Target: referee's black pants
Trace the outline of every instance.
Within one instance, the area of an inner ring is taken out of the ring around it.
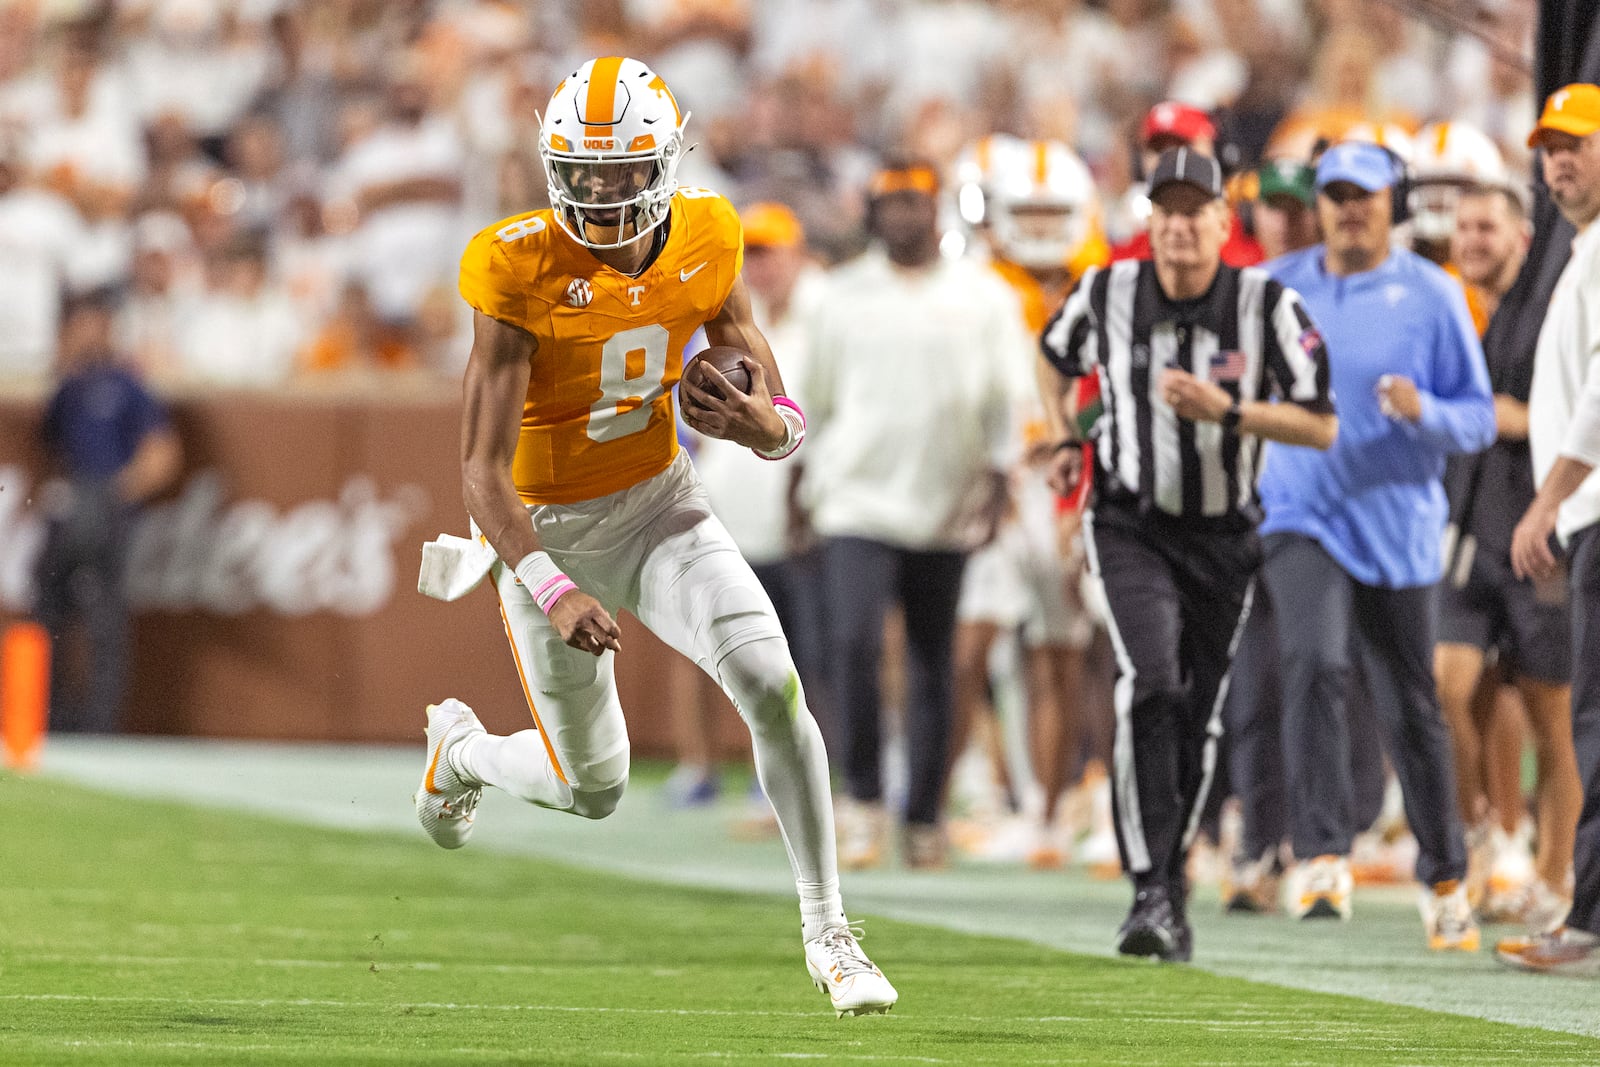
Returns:
[[[1437,630],[1437,585],[1395,589],[1367,585],[1350,576],[1316,540],[1299,534],[1276,533],[1266,536],[1263,578],[1275,603],[1283,684],[1282,736],[1293,853],[1298,860],[1350,853],[1355,826],[1347,700],[1353,649],[1359,654],[1378,726],[1401,786],[1407,820],[1420,848],[1415,876],[1426,885],[1466,876],[1465,847],[1457,804],[1451,742],[1437,698],[1432,663]]]
[[[1257,537],[1246,523],[1182,520],[1112,500],[1101,500],[1085,518],[1085,537],[1091,568],[1103,585],[1109,609],[1108,629],[1117,659],[1113,756],[1113,813],[1123,866],[1138,888],[1165,884],[1180,909],[1186,896],[1185,862],[1216,767],[1218,739],[1222,731],[1220,709],[1238,633],[1246,616],[1260,554]]]

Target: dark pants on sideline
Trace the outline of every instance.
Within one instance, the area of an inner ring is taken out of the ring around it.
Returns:
[[[131,614],[125,591],[125,565],[133,515],[109,483],[73,483],[70,510],[50,520],[36,570],[38,590],[35,614],[52,640],[50,714],[50,728],[55,731],[115,732],[120,728],[128,674]]]
[[[824,610],[823,565],[820,548],[772,563],[752,565],[752,569],[772,602],[806,694],[808,707],[818,722],[830,752],[839,744],[839,729],[826,669],[828,651],[825,647],[828,623]]]
[[[1234,668],[1224,709],[1224,744],[1229,784],[1240,801],[1242,828],[1235,861],[1257,861],[1270,850],[1275,854],[1290,832],[1283,737],[1282,677],[1278,647],[1276,610],[1265,581],[1257,583],[1250,614],[1234,660]],[[1346,701],[1350,738],[1350,771],[1353,787],[1353,825],[1358,832],[1370,828],[1381,813],[1385,794],[1386,774],[1374,715],[1357,659]]]
[[[1402,788],[1407,819],[1420,847],[1415,875],[1426,884],[1465,877],[1466,855],[1456,797],[1451,740],[1437,698],[1432,666],[1437,627],[1437,585],[1398,589],[1369,586],[1352,578],[1313,538],[1287,533],[1266,537],[1263,573],[1270,594],[1279,606],[1277,625],[1283,682],[1283,746],[1293,849],[1296,859],[1349,854],[1355,825],[1347,698],[1352,676],[1352,649],[1359,655],[1378,724]]]
[[[1114,691],[1116,723],[1113,745],[1113,814],[1123,866],[1138,887],[1166,885],[1180,909],[1186,894],[1184,864],[1215,770],[1221,725],[1220,705],[1239,628],[1247,614],[1253,577],[1259,564],[1259,543],[1247,523],[1190,522],[1156,513],[1140,513],[1135,506],[1102,499],[1086,517],[1084,529],[1091,567],[1103,583],[1110,614],[1108,629],[1116,652],[1118,675]]]
[[[832,638],[836,701],[844,737],[843,770],[850,797],[860,801],[879,801],[883,796],[880,674],[884,620],[891,601],[898,601],[903,609],[907,642],[907,706],[902,710],[909,758],[909,788],[904,815],[907,823],[937,824],[944,796],[953,710],[953,638],[965,553],[953,551],[919,551],[854,537],[839,537],[824,542],[824,565]]]
[[[1600,523],[1578,531],[1569,542],[1569,573],[1572,619],[1572,692],[1573,736],[1584,797],[1574,850],[1574,903],[1566,922],[1569,926],[1600,935]]]

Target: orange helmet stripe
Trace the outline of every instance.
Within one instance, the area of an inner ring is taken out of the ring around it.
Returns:
[[[684,118],[674,95],[661,77],[657,75],[648,83],[647,87],[665,95],[673,107],[677,124],[681,126]]]
[[[1434,151],[1436,155],[1443,156],[1450,131],[1450,124],[1447,122],[1440,122],[1435,130],[1434,147]]]
[[[975,152],[977,168],[982,175],[988,175],[992,165],[993,138],[985,137],[978,141]]]
[[[1033,143],[1034,153],[1034,180],[1037,185],[1045,185],[1048,174],[1048,144],[1044,141],[1037,141]]]
[[[586,91],[583,120],[586,125],[586,137],[610,137],[616,115],[616,93],[622,57],[611,56],[598,59],[594,61]]]

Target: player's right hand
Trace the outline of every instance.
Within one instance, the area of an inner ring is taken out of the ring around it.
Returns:
[[[1058,447],[1046,470],[1047,483],[1059,496],[1068,497],[1073,495],[1084,475],[1084,458],[1082,446],[1076,443],[1068,443]]]
[[[600,657],[607,649],[620,653],[620,628],[616,622],[598,601],[581,590],[574,590],[563,595],[550,607],[549,618],[566,644],[578,650]]]

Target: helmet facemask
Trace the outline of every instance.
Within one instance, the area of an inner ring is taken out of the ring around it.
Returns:
[[[541,143],[541,154],[546,172],[549,198],[559,224],[574,239],[593,250],[621,248],[648,234],[666,219],[676,184],[676,170],[681,154],[681,141],[676,131],[664,148],[640,153],[597,155],[558,152]],[[611,241],[594,237],[590,228],[617,233]]]
[[[1454,234],[1456,226],[1456,212],[1461,193],[1470,183],[1449,181],[1430,181],[1413,185],[1408,196],[1408,207],[1411,215],[1413,233],[1422,240],[1438,243],[1447,242]]]
[[[1048,270],[1065,267],[1088,238],[1090,219],[1081,205],[1063,201],[1033,200],[1014,202],[1002,197],[991,203],[994,242],[1008,260],[1030,270]]]

